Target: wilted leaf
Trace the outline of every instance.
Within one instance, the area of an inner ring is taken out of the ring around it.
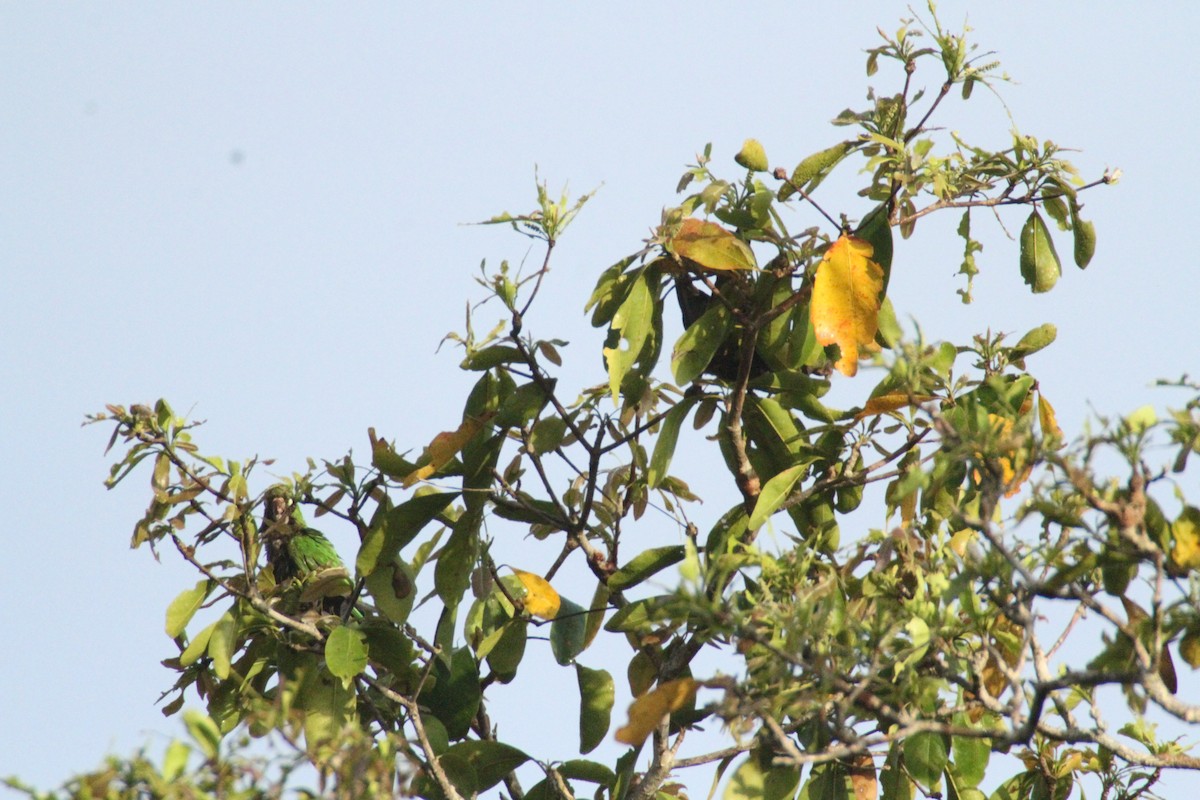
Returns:
[[[936,399],[933,395],[920,394],[916,395],[905,392],[892,392],[870,398],[855,418],[858,420],[908,407],[916,407],[923,403]]]
[[[875,800],[878,796],[878,784],[872,756],[866,752],[858,756],[852,764],[847,767],[848,777],[854,792],[854,800]]]
[[[619,742],[636,747],[641,745],[665,716],[685,706],[694,698],[697,686],[696,681],[690,678],[679,678],[662,684],[638,698],[630,706],[628,724],[617,731],[615,737]]]
[[[689,259],[706,269],[717,271],[732,270],[752,270],[757,268],[756,260],[750,246],[718,224],[689,217],[683,221],[678,231],[668,243],[669,249],[678,255]]]
[[[425,454],[428,460],[425,465],[415,470],[402,480],[403,487],[408,488],[417,482],[431,477],[452,460],[458,452],[480,432],[493,414],[489,413],[478,417],[467,417],[456,430],[441,432],[433,439],[426,449]]]
[[[856,375],[860,347],[871,346],[876,334],[883,281],[882,268],[871,259],[873,248],[865,241],[843,234],[827,251],[817,271],[811,302],[812,321],[817,340],[822,346],[839,345],[840,357],[834,366],[846,376]]]
[[[524,604],[526,609],[531,615],[552,621],[558,614],[562,601],[555,589],[544,579],[536,574],[512,568],[525,590]]]
[[[1062,440],[1062,432],[1057,423],[1055,411],[1049,402],[1039,390],[1038,398],[1039,421],[1043,437],[1048,440]]]

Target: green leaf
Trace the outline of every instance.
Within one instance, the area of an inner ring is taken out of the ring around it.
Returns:
[[[873,251],[871,259],[881,267],[883,274],[883,284],[882,295],[886,296],[887,289],[889,282],[894,250],[892,231],[889,219],[889,203],[885,202],[876,207],[863,218],[854,235],[872,245]]]
[[[207,759],[212,760],[217,759],[222,735],[216,723],[206,714],[196,709],[188,709],[183,712],[183,719],[190,736]]]
[[[356,568],[359,575],[368,576],[382,564],[389,564],[402,548],[414,539],[424,526],[437,517],[459,496],[459,492],[434,492],[416,496],[387,512],[380,525],[369,530],[356,559]]]
[[[480,792],[485,791],[499,783],[508,774],[529,760],[529,756],[522,751],[510,745],[498,741],[474,740],[452,745],[442,756],[461,759],[473,768],[475,775],[475,789]]]
[[[429,708],[445,727],[450,740],[462,739],[469,732],[471,723],[477,714],[482,695],[477,664],[469,648],[464,646],[434,659],[433,675],[435,682],[432,688],[427,688],[419,696],[420,702]]]
[[[566,434],[567,426],[564,420],[556,416],[548,416],[538,421],[533,427],[529,439],[529,444],[533,451],[539,455],[553,451],[561,444]]]
[[[334,741],[342,732],[347,723],[355,716],[356,693],[324,669],[311,669],[307,674],[295,703],[304,713],[304,731],[306,743],[311,755],[321,745]]]
[[[902,763],[903,749],[903,741],[894,742],[889,749],[887,758],[879,774],[879,779],[882,790],[882,800],[913,800],[915,785],[908,776]]]
[[[681,425],[687,414],[696,401],[695,397],[686,397],[668,411],[662,422],[651,457],[646,479],[648,488],[657,488],[666,476],[676,446]]]
[[[516,347],[511,345],[492,345],[469,355],[461,364],[462,369],[470,371],[480,371],[487,370],[505,363],[519,362],[524,360],[520,350]]]
[[[607,363],[610,391],[616,403],[619,399],[621,382],[637,360],[653,326],[654,297],[649,288],[645,269],[637,277],[624,301],[612,318],[611,330],[620,335],[613,348],[605,347],[603,352]]]
[[[168,747],[164,755],[161,773],[164,780],[168,782],[175,782],[184,772],[192,749],[184,742],[177,740],[173,740]]]
[[[331,631],[326,641],[324,653],[326,665],[331,673],[342,680],[344,686],[349,687],[352,680],[366,669],[368,658],[368,654],[364,634],[347,626],[340,626]]]
[[[499,680],[506,683],[513,678],[524,655],[528,631],[528,623],[526,619],[517,618],[508,620],[501,628],[499,637],[486,656],[486,661]]]
[[[939,783],[948,761],[948,757],[946,737],[937,733],[917,733],[905,740],[903,745],[904,763],[912,777],[928,792],[934,792],[935,785]]]
[[[1047,347],[1055,341],[1057,334],[1056,326],[1050,323],[1046,323],[1027,332],[1018,342],[1012,350],[1010,357],[1014,360],[1022,359]]]
[[[198,582],[194,587],[179,594],[168,606],[166,613],[165,630],[168,637],[175,638],[182,634],[195,613],[200,608],[209,593],[209,581],[205,579]]]
[[[718,302],[713,304],[687,328],[673,348],[671,366],[674,381],[679,386],[685,386],[700,376],[711,361],[716,352],[728,337],[732,327],[732,317],[724,304]]]
[[[367,576],[365,583],[366,589],[374,599],[379,609],[394,623],[401,624],[406,622],[415,600],[415,577],[410,568],[397,556],[391,563],[385,567],[376,569]]]
[[[580,693],[580,719],[579,723],[580,743],[579,752],[584,755],[596,748],[605,738],[610,727],[612,710],[615,697],[615,685],[611,674],[602,669],[590,669],[576,663],[577,680]],[[594,781],[610,785],[612,780]]]
[[[1040,214],[1035,210],[1030,215],[1022,229],[1020,237],[1020,266],[1021,274],[1026,284],[1032,287],[1033,293],[1043,293],[1053,288],[1061,274],[1061,265],[1048,229]]]
[[[640,553],[610,576],[607,584],[610,591],[623,591],[640,583],[663,569],[682,560],[685,555],[685,549],[681,544],[648,549]]]
[[[192,637],[180,656],[180,664],[185,667],[190,666],[206,653],[211,636],[218,623],[214,622],[204,628]]]
[[[736,163],[752,171],[759,172],[766,172],[769,168],[769,163],[763,146],[757,139],[749,138],[744,141],[743,147],[735,157]]]
[[[569,665],[577,655],[586,648],[587,615],[586,610],[566,598],[560,598],[560,604],[557,615],[552,622],[549,637],[553,656],[560,665]]]
[[[990,739],[960,736],[956,736],[951,739],[954,758],[954,772],[959,789],[976,787],[983,781],[991,753]],[[968,724],[964,715],[961,724]]]
[[[767,519],[779,509],[787,499],[795,485],[808,470],[809,464],[801,463],[787,468],[775,475],[762,487],[748,524],[750,530],[756,530],[764,524]]]
[[[769,764],[770,755],[766,755],[758,751],[752,751],[745,761],[741,763],[730,778],[723,796],[723,800],[787,800],[794,796],[800,777],[800,769],[793,767],[774,767]]]
[[[845,141],[808,156],[797,165],[792,174],[790,183],[785,183],[778,191],[777,196],[780,201],[785,200],[795,193],[797,186],[807,192],[811,192],[819,185],[838,163],[857,147],[857,142]]]
[[[237,621],[231,609],[224,614],[215,624],[208,642],[207,654],[212,660],[213,672],[220,680],[228,679],[230,672],[231,658],[235,648],[238,629]]]

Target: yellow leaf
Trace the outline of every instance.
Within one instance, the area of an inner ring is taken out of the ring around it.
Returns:
[[[456,430],[440,432],[425,449],[425,456],[428,460],[426,464],[413,471],[402,480],[402,486],[406,489],[419,481],[428,479],[449,463],[462,448],[482,430],[484,425],[495,412],[476,417],[468,417]]]
[[[873,247],[863,240],[843,234],[827,251],[817,271],[811,302],[811,318],[818,343],[824,346],[838,344],[841,356],[834,366],[846,376],[856,375],[860,347],[870,347],[876,335],[883,283],[883,269],[872,259]]]
[[[867,417],[886,413],[906,407],[915,406],[936,399],[933,395],[916,394],[916,395],[905,392],[893,392],[869,398],[864,407],[856,416],[856,420],[861,420]]]
[[[1182,511],[1178,519],[1171,523],[1171,531],[1174,542],[1170,555],[1171,561],[1181,569],[1186,570],[1200,568],[1200,509],[1187,505]]]
[[[669,248],[677,255],[690,259],[706,269],[719,271],[730,270],[752,270],[757,268],[755,257],[749,246],[729,231],[717,224],[693,218],[684,219],[679,229],[669,243]]]
[[[1062,432],[1056,421],[1056,414],[1051,404],[1046,399],[1040,391],[1038,393],[1038,401],[1039,421],[1043,438],[1047,440],[1061,440],[1062,436]]]
[[[697,686],[696,681],[690,678],[681,678],[660,684],[658,687],[636,699],[629,707],[629,722],[615,733],[616,741],[636,747],[641,745],[665,716],[687,704],[694,698]]]
[[[525,590],[524,604],[526,609],[531,615],[551,620],[557,616],[561,603],[561,598],[554,588],[544,579],[536,574],[512,568]]]

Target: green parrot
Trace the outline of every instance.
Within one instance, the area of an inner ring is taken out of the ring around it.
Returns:
[[[275,486],[267,491],[260,537],[265,546],[267,559],[278,587],[294,579],[301,585],[301,601],[314,607],[319,598],[321,610],[328,613],[340,614],[344,600],[352,593],[353,587],[346,569],[331,542],[319,531],[307,526],[301,511],[293,502],[288,486]]]

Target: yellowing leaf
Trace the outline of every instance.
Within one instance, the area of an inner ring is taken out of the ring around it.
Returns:
[[[719,271],[730,270],[752,270],[757,268],[755,257],[749,246],[729,231],[717,224],[693,218],[684,219],[678,231],[669,243],[669,248],[678,255],[690,259],[706,269]]]
[[[462,448],[482,430],[484,425],[494,414],[489,413],[478,417],[469,417],[454,431],[441,432],[432,440],[424,452],[429,462],[403,477],[402,486],[408,488],[419,481],[428,479],[449,463]]]
[[[882,268],[872,259],[873,247],[863,240],[843,234],[827,251],[817,271],[811,302],[811,317],[817,341],[823,346],[838,344],[841,356],[834,366],[845,375],[856,375],[860,347],[870,347],[876,335],[883,283]]]
[[[856,416],[856,420],[861,420],[867,417],[886,413],[910,406],[916,406],[935,399],[935,396],[922,394],[916,395],[905,392],[893,392],[870,398],[862,409]]]
[[[694,698],[697,686],[696,681],[690,678],[681,678],[660,684],[657,688],[641,696],[629,706],[629,722],[615,733],[616,741],[636,747],[641,745],[666,715],[681,708]]]
[[[1185,506],[1178,519],[1171,523],[1171,531],[1174,542],[1170,555],[1171,561],[1181,569],[1186,570],[1200,568],[1200,509],[1190,506]]]
[[[1043,438],[1047,440],[1062,440],[1062,432],[1056,421],[1056,414],[1051,404],[1039,390],[1038,395],[1038,406],[1040,426]]]
[[[544,579],[536,574],[512,568],[525,590],[524,604],[526,609],[531,615],[551,620],[557,616],[561,603],[561,598],[554,588]]]

